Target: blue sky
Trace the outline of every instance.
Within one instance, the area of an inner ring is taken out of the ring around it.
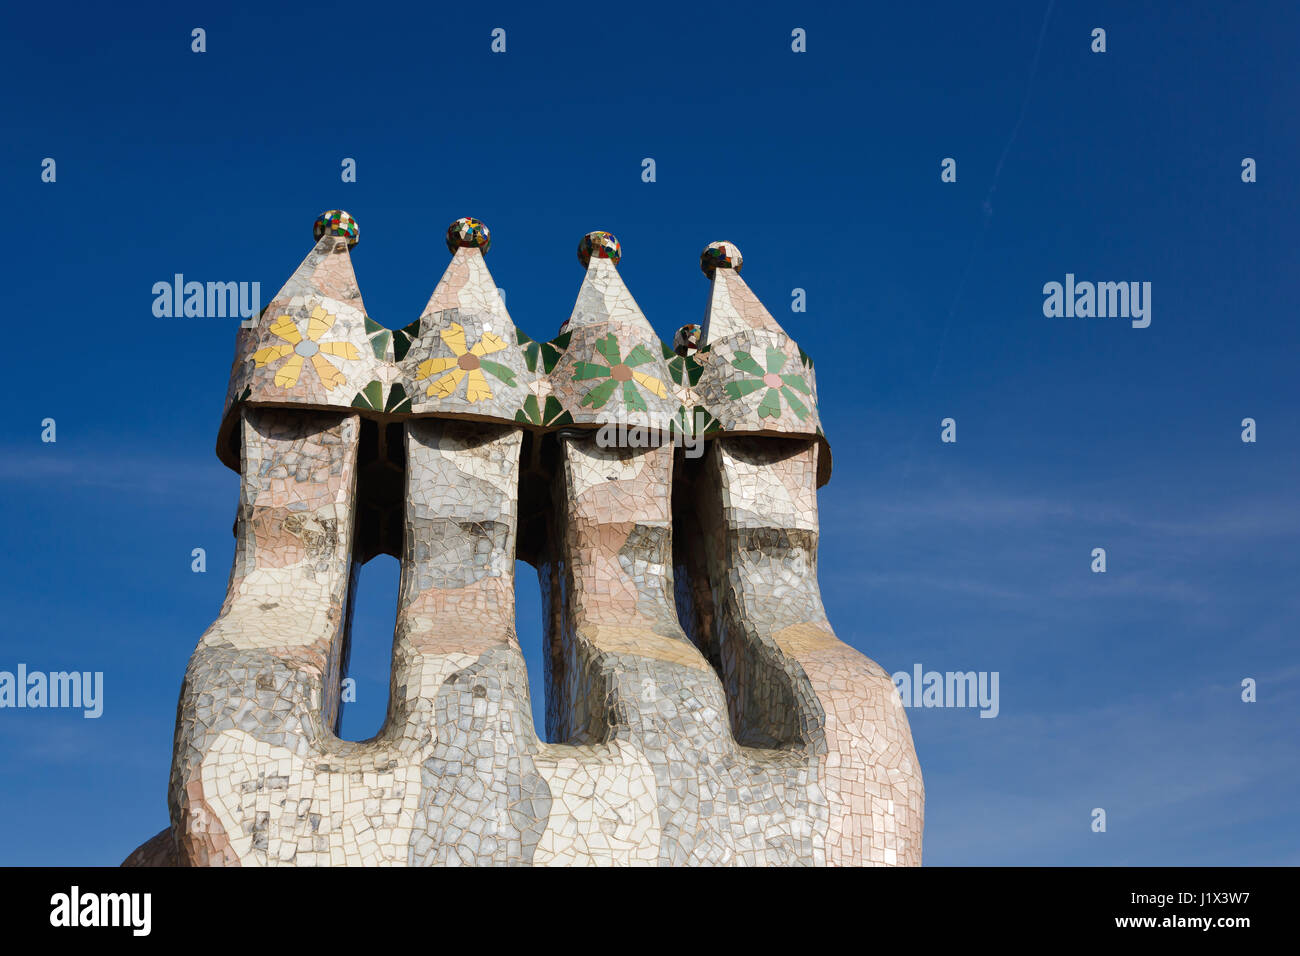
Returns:
[[[153,318],[151,286],[179,272],[199,281],[260,281],[267,302],[311,247],[311,222],[322,209],[346,208],[362,226],[354,261],[369,314],[393,328],[416,319],[448,261],[441,234],[454,217],[478,216],[493,230],[488,263],[520,327],[544,339],[568,316],[582,276],[573,251],[584,232],[607,228],[623,241],[622,275],[661,337],[702,316],[708,289],[696,263],[706,242],[728,238],[744,251],[746,279],[813,359],[836,472],[821,494],[823,598],[839,635],[890,670],[998,671],[999,717],[954,708],[909,711],[927,788],[927,864],[1299,864],[1300,702],[1297,333],[1297,11],[1293,4],[1058,4],[1028,3],[819,10],[805,3],[739,7],[513,6],[261,5],[255,13],[184,4],[14,8],[0,37],[10,78],[0,172],[8,214],[6,283],[12,325],[31,329],[6,347],[12,380],[0,425],[0,669],[104,671],[105,714],[0,709],[0,864],[113,864],[165,825],[168,764],[180,679],[197,639],[221,608],[239,480],[212,452],[233,351],[233,320]],[[380,557],[363,570],[345,737],[364,740],[383,720],[398,564]],[[1065,278],[1153,283],[1150,328],[1115,319],[1044,317],[1042,286]],[[531,665],[540,661],[536,579],[521,565],[518,630]],[[507,53],[489,53],[492,28],[507,29]],[[1090,573],[1092,548],[1107,549],[1107,574]],[[190,52],[191,28],[207,29],[207,53]],[[208,573],[190,572],[192,548],[207,549]],[[340,182],[342,158],[357,159],[358,182]],[[1107,29],[1107,53],[1090,52],[1092,28]],[[957,443],[940,443],[942,418],[957,420]],[[807,313],[789,311],[792,288],[807,290]],[[1241,182],[1242,158],[1258,161],[1258,183]],[[1244,677],[1258,681],[1258,703],[1239,700]],[[1090,831],[1092,808],[1107,809],[1107,833]],[[957,159],[957,182],[940,182],[942,158]],[[1258,421],[1258,442],[1240,441],[1242,418]],[[57,160],[57,182],[40,182],[42,158]],[[807,53],[790,51],[793,28],[807,30]],[[642,158],[656,159],[657,182],[641,182]],[[57,420],[57,443],[39,440],[46,417]]]

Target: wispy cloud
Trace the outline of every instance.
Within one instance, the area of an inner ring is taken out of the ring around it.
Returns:
[[[1204,683],[1159,694],[1052,712],[1017,712],[1013,705],[993,721],[963,720],[961,711],[930,711],[930,720],[913,719],[924,764],[925,752],[978,754],[978,760],[952,760],[932,786],[928,828],[933,862],[999,864],[1053,859],[1060,863],[1103,862],[1150,865],[1196,862],[1198,853],[1176,835],[1241,824],[1245,804],[1264,817],[1290,807],[1300,763],[1288,725],[1294,726],[1300,669],[1287,667],[1263,679],[1273,697],[1271,703],[1241,704],[1238,686]],[[1096,805],[1107,811],[1108,833],[1092,834],[1089,814]]]
[[[47,446],[47,450],[35,453],[11,448],[0,450],[0,483],[53,485],[97,488],[154,494],[192,497],[197,494],[228,494],[231,488],[237,488],[237,476],[214,458],[198,461],[160,456],[155,449],[145,453],[127,448],[109,449],[93,455],[63,451],[54,446]]]
[[[1142,533],[1217,538],[1257,538],[1300,535],[1300,501],[1294,498],[1233,500],[1211,511],[1203,508],[1176,515],[1090,500],[1082,494],[1050,497],[1035,493],[1016,495],[1000,491],[955,490],[942,487],[910,491],[904,494],[864,485],[853,498],[864,503],[860,508],[836,508],[836,522],[849,521],[853,530],[905,530],[937,524],[950,528],[985,529],[1020,529],[1072,522],[1103,528],[1120,528]]]

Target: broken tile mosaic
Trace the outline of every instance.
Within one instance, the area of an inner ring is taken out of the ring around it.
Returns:
[[[904,709],[887,672],[834,635],[817,583],[818,488],[830,478],[829,446],[821,430],[813,365],[740,277],[741,253],[731,242],[711,243],[700,256],[710,287],[704,318],[662,343],[617,272],[622,247],[611,233],[591,232],[578,246],[583,281],[561,335],[540,343],[515,326],[485,262],[490,232],[479,220],[459,218],[445,234],[452,257],[419,319],[392,331],[365,311],[350,260],[359,232],[353,217],[334,209],[315,221],[316,244],[252,329],[240,329],[218,444],[218,457],[241,475],[236,554],[225,603],[190,659],[183,684],[168,797],[170,825],[129,857],[128,865],[919,865],[925,792]],[[349,743],[336,736],[357,567],[382,552],[402,561],[387,722],[373,740]],[[535,566],[543,592],[545,688],[530,688],[513,618],[516,558]],[[651,431],[708,439],[703,457],[690,461],[672,443],[606,448],[598,429],[631,416]],[[546,741],[533,726],[531,693],[546,693]]]

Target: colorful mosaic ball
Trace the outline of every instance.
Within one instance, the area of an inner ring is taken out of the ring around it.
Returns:
[[[674,351],[680,356],[688,356],[699,350],[703,328],[698,324],[688,324],[681,327],[675,334],[673,346]]]
[[[314,237],[318,242],[322,236],[327,235],[339,236],[347,239],[349,249],[356,246],[359,236],[359,227],[355,219],[345,211],[339,210],[331,210],[319,215],[314,224]]]
[[[608,259],[615,265],[619,263],[621,256],[621,247],[619,242],[612,233],[601,231],[596,231],[588,234],[581,240],[577,250],[578,258],[583,267],[587,267],[592,257]]]
[[[729,268],[739,272],[741,268],[743,261],[740,251],[733,243],[725,241],[717,241],[709,244],[701,254],[700,260],[701,268],[705,275],[712,278],[716,268]]]
[[[479,220],[469,217],[462,217],[453,222],[447,230],[446,240],[449,250],[454,254],[458,248],[467,247],[478,247],[484,254],[488,251],[490,244],[490,232],[487,226]]]

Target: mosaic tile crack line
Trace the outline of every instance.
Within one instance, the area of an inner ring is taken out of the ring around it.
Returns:
[[[813,365],[738,275],[744,260],[733,243],[711,243],[700,256],[711,290],[704,322],[681,327],[671,348],[659,340],[617,271],[623,247],[610,232],[590,232],[577,248],[584,274],[575,305],[556,338],[536,342],[515,326],[485,262],[491,233],[478,219],[457,219],[444,236],[452,258],[419,319],[392,330],[366,313],[349,259],[360,229],[349,214],[333,209],[314,223],[315,246],[253,327],[239,331],[217,453],[242,474],[235,559],[224,605],[191,657],[181,693],[168,798],[171,825],[132,853],[125,865],[919,865],[924,791],[906,717],[885,671],[835,637],[817,589],[817,487],[829,478],[829,447],[820,429]],[[382,551],[401,557],[401,582],[386,723],[372,740],[351,743],[335,736],[359,564]],[[543,592],[548,738],[536,735],[524,658],[513,627],[515,558],[535,564]],[[618,421],[708,438],[706,458],[689,464],[673,447],[601,448],[595,429]]]

